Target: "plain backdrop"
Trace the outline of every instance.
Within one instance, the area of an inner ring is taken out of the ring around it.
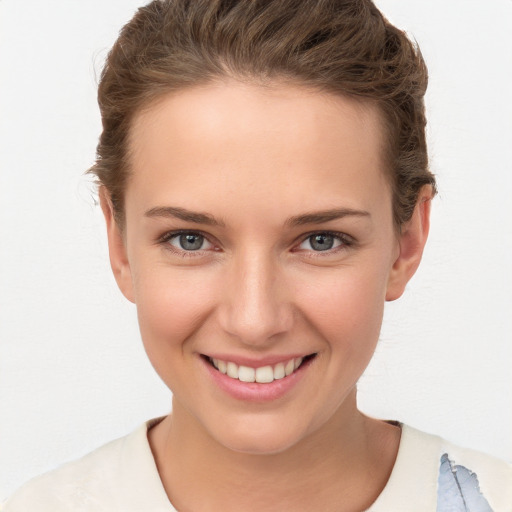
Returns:
[[[118,292],[109,268],[104,226],[91,181],[83,172],[93,163],[100,122],[96,101],[96,83],[104,58],[118,31],[140,5],[142,0],[23,0],[0,0],[0,500],[29,478],[87,452],[109,440],[125,434],[147,419],[169,412],[170,395],[148,363],[139,338],[135,310]],[[359,387],[361,409],[373,415],[400,420],[464,445],[512,460],[512,344],[512,104],[509,97],[512,80],[512,0],[378,0],[378,5],[395,24],[413,34],[421,47],[430,69],[430,86],[427,98],[431,167],[438,177],[440,194],[434,201],[431,236],[422,265],[400,301],[388,304],[379,348]]]

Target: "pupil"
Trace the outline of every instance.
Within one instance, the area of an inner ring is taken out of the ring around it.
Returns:
[[[188,250],[199,250],[203,243],[203,238],[201,235],[193,234],[181,234],[180,237],[180,244],[183,249]]]
[[[326,234],[317,234],[319,235],[314,235],[310,238],[310,242],[313,249],[319,251],[323,251],[328,250],[332,248],[334,244],[334,240],[333,236]]]

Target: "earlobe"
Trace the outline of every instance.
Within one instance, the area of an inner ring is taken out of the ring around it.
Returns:
[[[421,190],[411,219],[403,226],[402,231],[399,236],[399,253],[394,263],[389,276],[386,294],[386,301],[392,301],[398,299],[403,293],[407,284],[416,271],[420,263],[428,235],[430,223],[430,210],[432,195],[432,189],[430,185],[426,185]]]
[[[101,186],[99,190],[99,195],[100,203],[106,222],[109,256],[112,270],[117,283],[124,296],[131,302],[135,302],[133,290],[133,285],[131,271],[125,244],[121,230],[115,218],[112,204],[109,193],[105,187]]]

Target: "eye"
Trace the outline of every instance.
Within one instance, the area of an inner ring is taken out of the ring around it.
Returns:
[[[301,250],[311,250],[317,252],[328,251],[346,245],[350,245],[347,237],[341,234],[335,234],[327,232],[322,232],[318,233],[315,233],[307,237],[298,247]]]
[[[208,250],[213,248],[213,244],[207,240],[205,236],[195,232],[180,232],[182,233],[171,234],[166,240],[168,244],[177,249],[183,251],[191,251]]]

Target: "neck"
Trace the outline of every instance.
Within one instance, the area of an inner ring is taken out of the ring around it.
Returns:
[[[336,503],[336,510],[364,510],[372,504],[385,486],[391,472],[398,447],[400,432],[395,426],[363,416],[356,408],[354,392],[337,412],[322,428],[285,451],[276,454],[258,455],[235,452],[216,442],[178,402],[174,401],[172,414],[150,431],[148,436],[162,482],[171,502],[178,510],[200,512],[212,510],[276,511],[286,509],[298,511],[331,509]]]

